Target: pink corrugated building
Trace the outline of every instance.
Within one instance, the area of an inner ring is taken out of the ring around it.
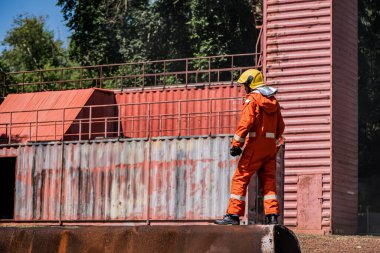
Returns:
[[[286,136],[287,140],[285,162],[285,224],[292,228],[303,231],[319,231],[339,233],[355,233],[357,225],[358,187],[358,151],[357,58],[357,1],[353,0],[336,1],[332,0],[313,1],[285,0],[268,1],[264,1],[264,69],[267,83],[278,87],[286,121]]]

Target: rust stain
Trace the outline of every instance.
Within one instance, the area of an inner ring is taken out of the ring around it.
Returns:
[[[63,230],[60,235],[60,239],[58,249],[58,253],[64,253],[68,252],[68,245],[70,237],[70,232],[67,230]]]

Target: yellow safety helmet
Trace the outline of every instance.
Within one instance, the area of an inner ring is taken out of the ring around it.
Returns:
[[[243,84],[253,90],[261,86],[265,85],[263,81],[263,77],[261,71],[254,69],[248,69],[242,73],[237,82],[241,84]]]

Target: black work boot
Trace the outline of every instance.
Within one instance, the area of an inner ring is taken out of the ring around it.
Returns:
[[[240,220],[238,215],[232,214],[226,214],[222,220],[215,220],[215,222],[213,223],[220,225],[240,225]]]
[[[276,225],[278,224],[278,220],[277,219],[278,215],[276,214],[268,214],[270,215],[266,215],[265,218],[265,223],[269,225]]]

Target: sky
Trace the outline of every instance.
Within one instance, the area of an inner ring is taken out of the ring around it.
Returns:
[[[64,47],[67,47],[68,43],[68,36],[70,36],[70,30],[66,27],[63,19],[63,15],[60,11],[60,7],[56,5],[57,0],[0,0],[0,44],[3,41],[7,31],[8,31],[12,28],[13,20],[18,14],[24,14],[26,13],[37,16],[44,16],[46,19],[46,28],[53,31],[56,39],[61,39],[64,43]],[[4,49],[4,46],[0,45],[0,52]]]

